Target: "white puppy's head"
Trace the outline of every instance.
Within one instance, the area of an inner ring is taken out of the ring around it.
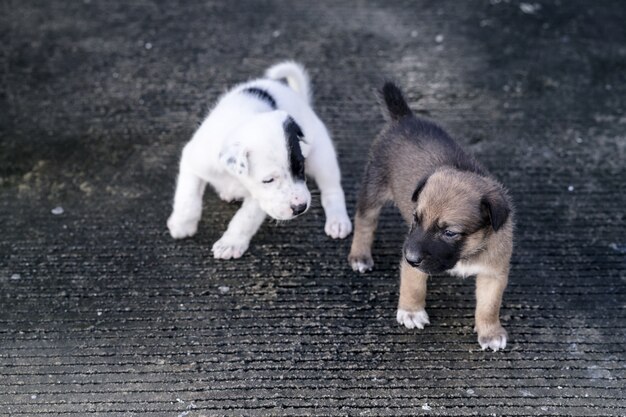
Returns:
[[[237,130],[227,142],[220,154],[220,161],[230,174],[236,177],[247,189],[268,215],[278,220],[289,220],[303,213],[309,208],[311,197],[305,181],[305,158],[310,150],[310,145],[305,138],[299,125],[285,111],[278,110],[256,115],[253,119]]]

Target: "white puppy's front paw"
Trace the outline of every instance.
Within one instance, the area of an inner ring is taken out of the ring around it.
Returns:
[[[167,225],[171,236],[175,239],[180,239],[192,236],[196,233],[198,224],[198,219],[183,219],[179,218],[172,214],[167,221]]]
[[[397,322],[402,325],[409,329],[415,329],[413,328],[423,329],[426,324],[430,324],[428,315],[424,309],[413,312],[401,309],[397,309]]]
[[[352,230],[352,226],[351,222],[349,218],[346,214],[341,214],[339,215],[330,215],[326,220],[325,229],[325,233],[329,236],[334,239],[342,239],[346,237],[350,234]]]
[[[225,236],[222,236],[218,241],[213,244],[212,251],[215,259],[236,259],[241,257],[245,252],[249,246],[249,241],[247,240],[238,239]]]
[[[482,349],[482,350],[491,349],[495,352],[506,347],[507,339],[507,331],[502,327],[500,326],[489,330],[485,332],[479,332],[478,337],[478,341]]]

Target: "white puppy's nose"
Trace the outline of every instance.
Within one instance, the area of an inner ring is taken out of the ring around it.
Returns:
[[[305,203],[301,203],[303,204],[293,205],[292,203],[291,208],[294,216],[296,216],[303,213],[307,208],[307,204]]]

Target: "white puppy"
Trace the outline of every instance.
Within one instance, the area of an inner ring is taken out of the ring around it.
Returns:
[[[289,220],[305,212],[310,205],[311,196],[305,182],[305,173],[314,178],[321,192],[321,202],[326,214],[325,233],[334,238],[345,238],[353,229],[346,210],[344,194],[340,182],[340,173],[334,149],[328,131],[310,106],[310,87],[307,73],[298,63],[284,62],[269,68],[264,77],[238,85],[222,96],[183,150],[172,212],[167,223],[171,236],[177,239],[195,235],[201,215],[203,193],[207,183],[211,184],[224,201],[243,200],[242,206],[231,220],[225,233],[212,247],[214,258],[228,259],[241,257],[267,214],[277,220]]]

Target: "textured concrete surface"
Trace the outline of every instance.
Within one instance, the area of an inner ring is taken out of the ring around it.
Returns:
[[[625,296],[626,292],[626,24],[626,7],[622,1],[518,1],[318,2],[28,1],[0,1],[0,416],[260,416],[275,415],[626,416]],[[367,149],[382,122],[373,92],[389,77],[403,85],[415,109],[439,121],[508,186],[517,205],[518,225],[512,275],[501,315],[511,339],[505,352],[481,352],[473,333],[473,281],[441,276],[431,280],[428,302],[432,325],[420,332],[402,329],[394,322],[399,252],[405,230],[394,208],[385,209],[375,247],[376,271],[360,277],[345,262],[350,241],[333,242],[323,234],[323,216],[319,203],[305,217],[286,224],[265,223],[244,259],[216,263],[209,250],[237,208],[207,192],[204,217],[197,237],[178,242],[168,236],[166,228],[180,149],[217,95],[232,83],[260,74],[268,65],[285,58],[296,58],[309,67],[314,84],[316,109],[336,140],[351,215]]]

